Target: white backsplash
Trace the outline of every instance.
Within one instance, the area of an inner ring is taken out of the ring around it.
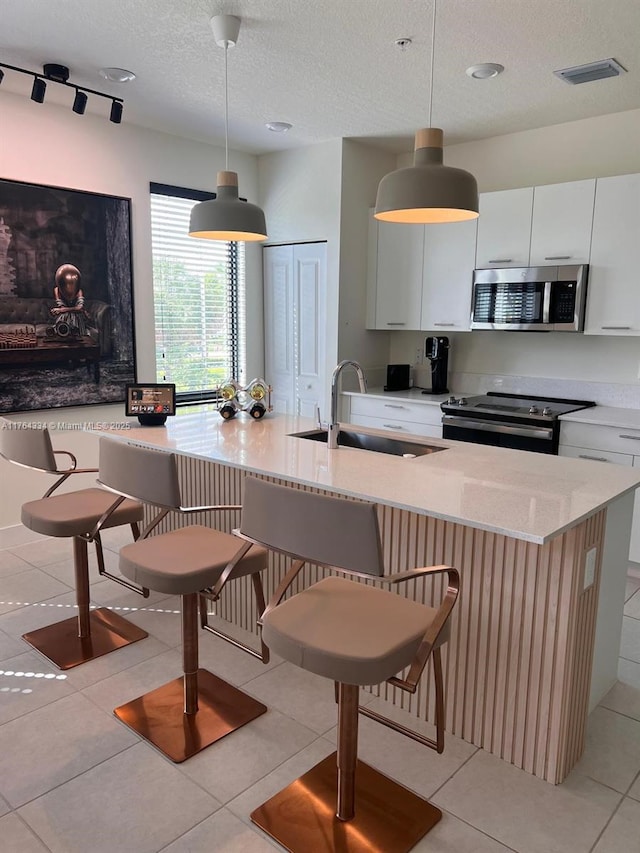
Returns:
[[[640,384],[633,385],[618,383],[593,382],[571,379],[528,377],[508,375],[492,375],[454,372],[450,374],[449,386],[453,393],[480,394],[489,391],[497,391],[512,394],[520,394],[594,401],[600,405],[624,408],[640,409]]]

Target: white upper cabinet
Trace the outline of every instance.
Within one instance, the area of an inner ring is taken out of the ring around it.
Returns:
[[[586,334],[632,336],[640,336],[640,174],[597,179],[596,189],[585,329]]]
[[[421,329],[436,331],[441,334],[457,331],[470,331],[471,295],[478,219],[461,222],[429,225],[425,227]]]
[[[372,210],[370,216],[367,303],[367,328],[393,330],[419,330],[421,317],[422,284],[424,241],[424,226],[380,222],[373,218]]]
[[[477,237],[476,268],[525,267],[529,265],[533,201],[533,187],[486,193],[480,194],[480,202]]]
[[[534,188],[531,242],[529,266],[538,266],[589,263],[596,179],[543,186]]]

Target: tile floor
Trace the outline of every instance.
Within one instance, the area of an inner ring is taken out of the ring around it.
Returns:
[[[249,823],[249,811],[334,750],[336,716],[332,685],[279,660],[267,667],[210,635],[201,635],[201,658],[204,665],[268,704],[270,712],[184,764],[173,765],[113,718],[112,708],[178,675],[181,667],[178,601],[155,594],[146,601],[107,580],[100,580],[92,561],[92,598],[96,604],[108,604],[149,631],[149,638],[62,675],[19,639],[22,632],[70,615],[74,600],[70,543],[41,538],[20,527],[0,530],[0,853],[242,853],[268,853],[279,848]],[[424,853],[640,853],[640,579],[629,578],[618,682],[591,716],[585,754],[564,785],[553,787],[451,736],[441,757],[363,717],[360,737],[361,757],[440,806],[446,812],[441,822],[414,850]],[[122,532],[110,531],[106,543],[108,565],[114,570]],[[382,704],[364,693],[373,706]]]

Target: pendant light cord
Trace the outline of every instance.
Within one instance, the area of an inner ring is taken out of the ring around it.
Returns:
[[[225,169],[227,172],[229,168],[228,161],[228,43],[225,41],[225,120]]]
[[[436,12],[437,0],[433,0],[432,34],[431,45],[431,57],[430,80],[429,100],[428,119],[428,127],[432,127],[432,106],[433,100],[434,78],[435,39],[436,27]]]

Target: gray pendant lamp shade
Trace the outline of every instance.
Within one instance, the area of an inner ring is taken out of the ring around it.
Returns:
[[[478,191],[475,177],[464,170],[443,165],[443,131],[438,128],[427,128],[417,131],[415,141],[414,164],[410,167],[398,169],[383,177],[379,185],[374,216],[379,220],[399,223],[416,224],[442,223],[468,220],[478,217]]]
[[[189,236],[214,240],[235,241],[263,241],[267,239],[265,217],[261,208],[248,202],[241,201],[238,196],[238,174],[231,171],[218,171],[217,176],[217,198],[199,203],[192,208],[190,219]]]
[[[189,236],[222,241],[263,241],[267,239],[265,216],[261,208],[256,205],[240,200],[238,193],[238,176],[236,172],[228,170],[228,84],[227,61],[229,48],[237,44],[241,21],[239,17],[225,14],[211,17],[211,25],[216,44],[224,49],[225,63],[225,170],[218,172],[216,198],[196,204],[192,209],[190,219]]]

